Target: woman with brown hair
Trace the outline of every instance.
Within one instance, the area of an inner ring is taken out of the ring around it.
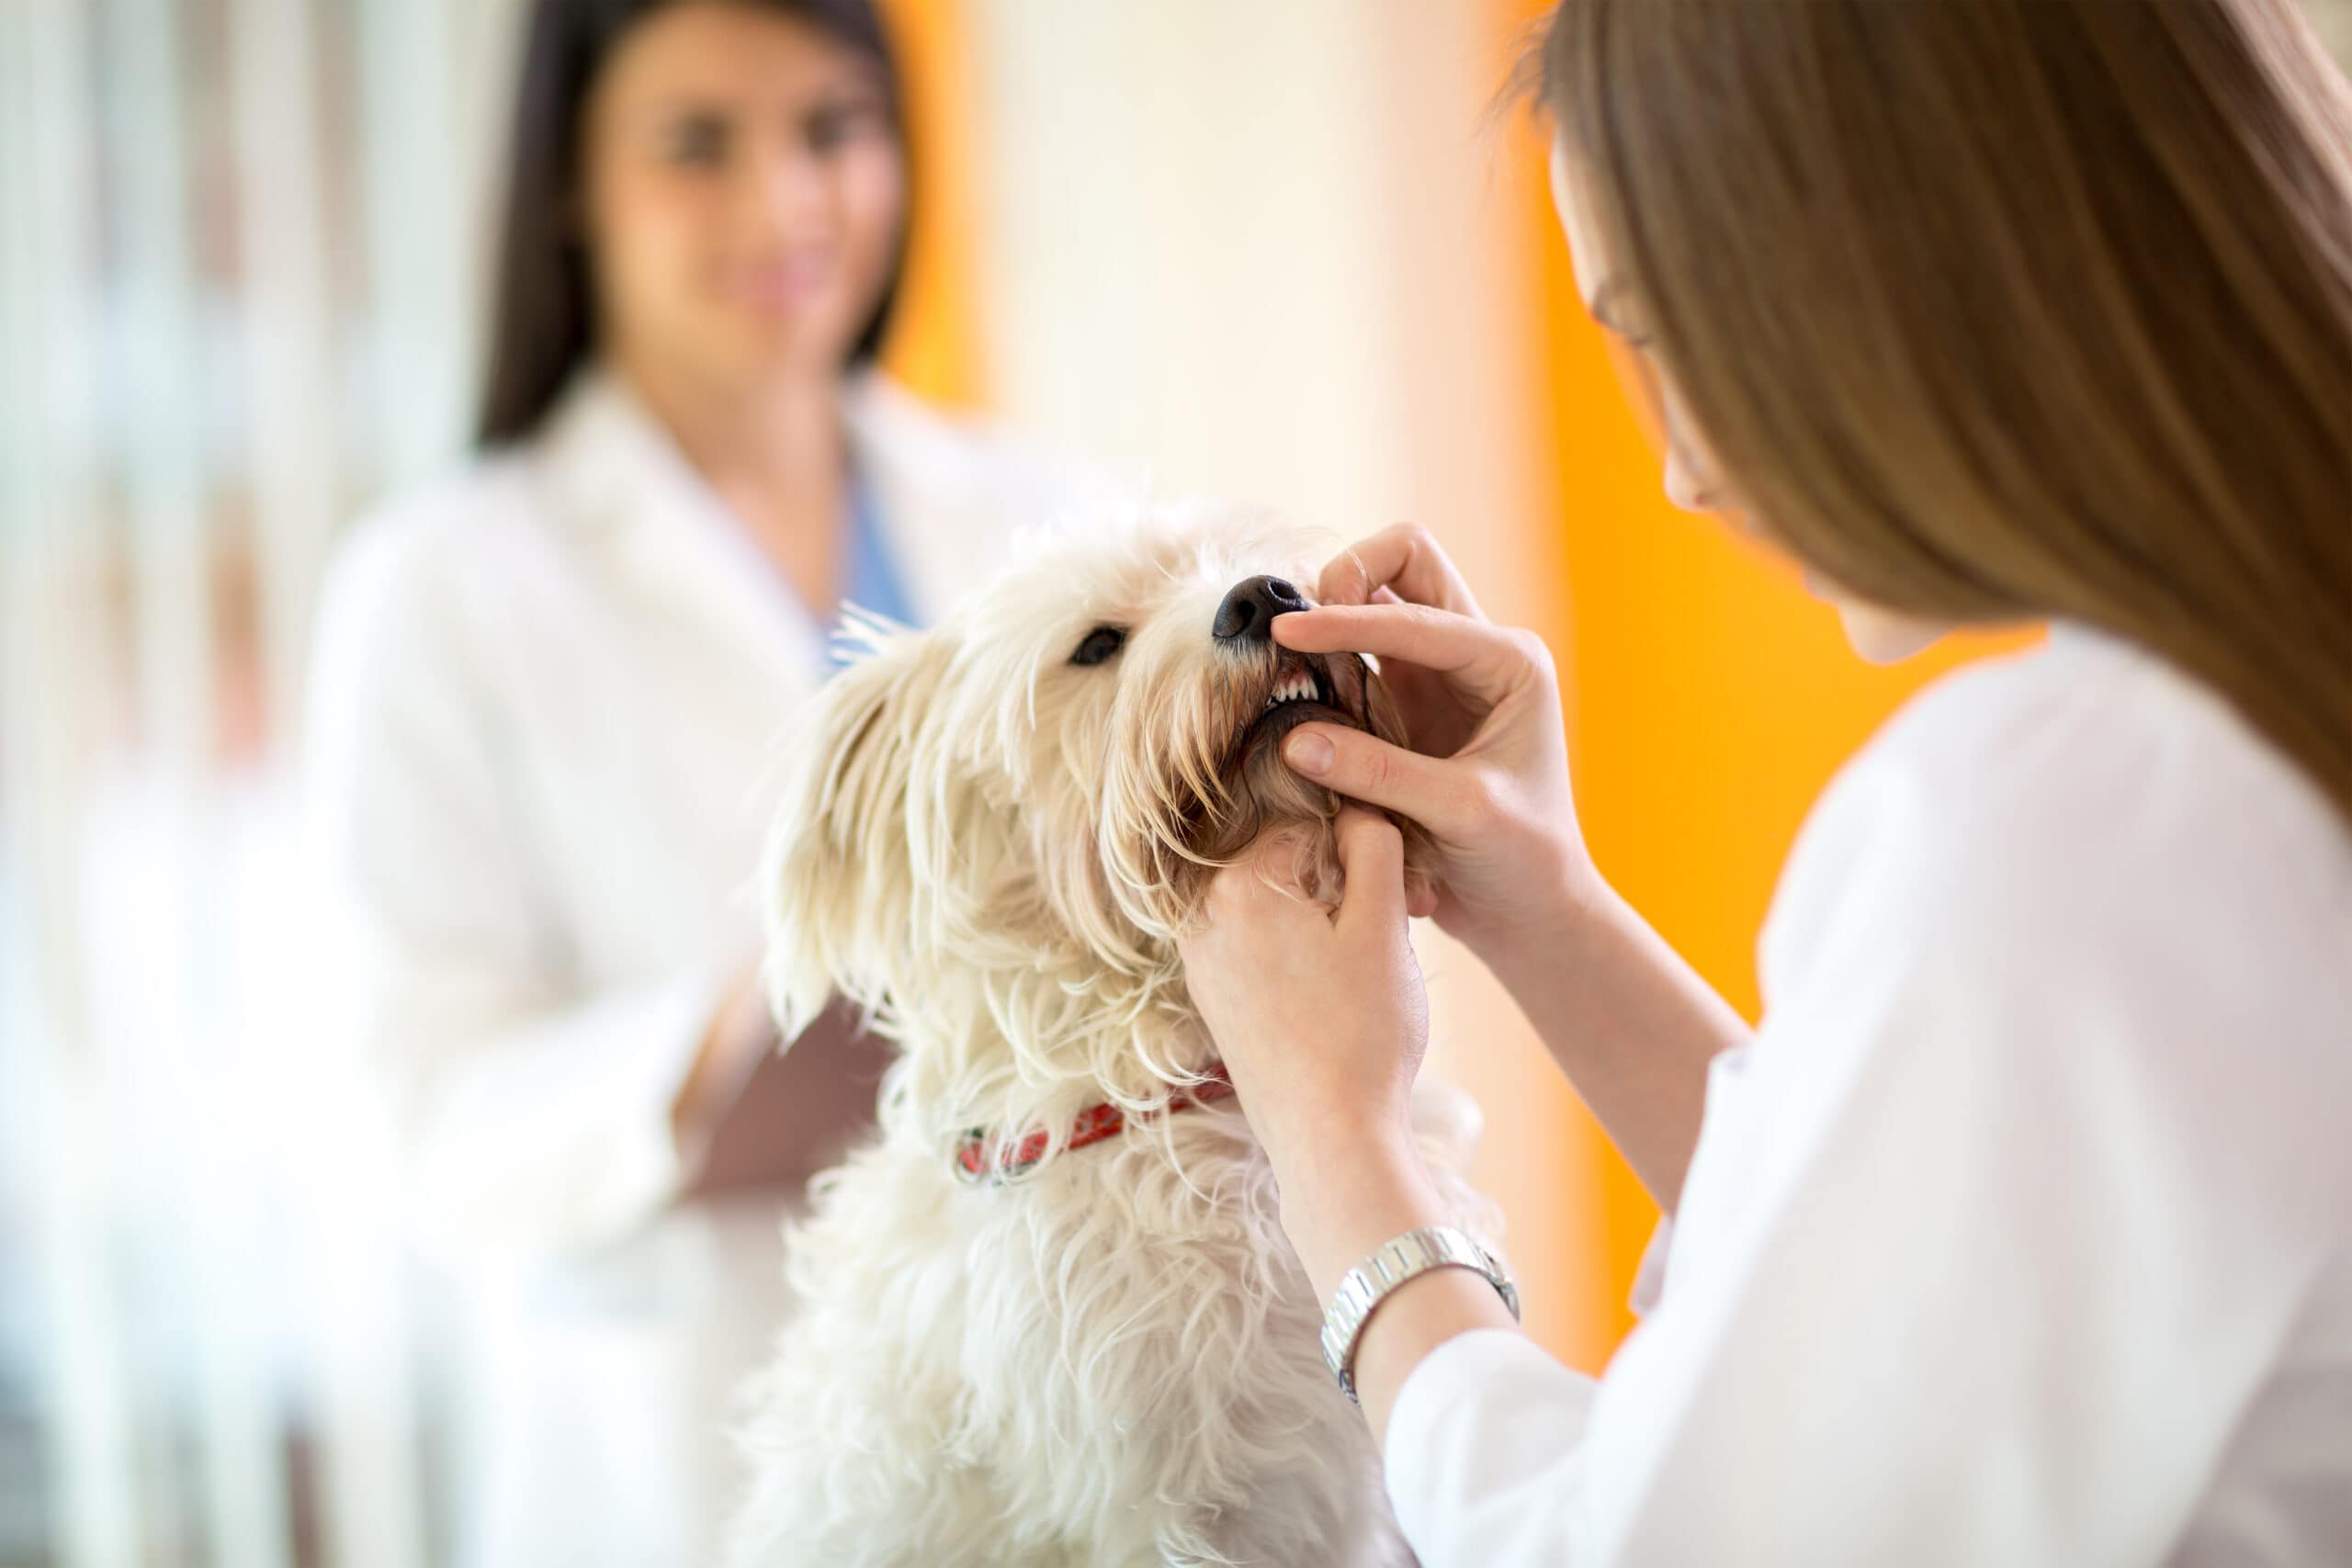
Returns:
[[[781,1055],[758,972],[757,909],[745,895],[794,716],[828,675],[828,638],[842,603],[920,624],[989,571],[1016,528],[1079,502],[1093,481],[929,410],[877,370],[909,231],[911,180],[899,72],[872,0],[533,0],[516,96],[478,457],[437,485],[394,501],[356,530],[329,584],[312,682],[310,764],[324,863],[354,938],[345,1017],[383,1079],[420,1234],[465,1286],[461,1561],[586,1568],[709,1563],[734,1486],[730,1397],[784,1317],[781,1218],[870,1118],[886,1055],[832,1017]]]
[[[2309,1563],[2352,1561],[2352,93],[2287,0],[1566,0],[1539,54],[1559,210],[1589,307],[1646,365],[1671,437],[1667,489],[1794,557],[1866,659],[1903,658],[1962,624],[2049,622],[2047,648],[1947,677],[1894,719],[1830,785],[1793,851],[1760,945],[1767,1016],[1752,1032],[1606,885],[1578,834],[1552,665],[1533,637],[1493,627],[1425,534],[1392,530],[1332,565],[1317,608],[1273,623],[1288,647],[1375,651],[1410,707],[1415,751],[1313,725],[1287,742],[1293,767],[1429,829],[1443,855],[1437,917],[1502,976],[1668,1215],[1643,1276],[1644,1322],[1598,1382],[1557,1366],[1518,1333],[1481,1260],[1443,1238],[1403,1111],[1426,1032],[1393,827],[1351,809],[1346,901],[1329,912],[1269,889],[1269,867],[1221,874],[1208,928],[1187,945],[1192,985],[1281,1179],[1286,1228],[1329,1300],[1326,1350],[1363,1400],[1404,1528],[1429,1568],[1574,1562]]]

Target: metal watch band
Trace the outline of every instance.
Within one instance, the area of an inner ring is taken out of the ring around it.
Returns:
[[[1327,1365],[1351,1401],[1358,1399],[1351,1372],[1357,1340],[1374,1309],[1393,1291],[1407,1280],[1436,1269],[1452,1266],[1470,1269],[1483,1275],[1498,1291],[1516,1321],[1521,1315],[1517,1287],[1498,1258],[1466,1232],[1449,1225],[1411,1230],[1389,1241],[1345,1274],[1324,1314],[1320,1341]]]

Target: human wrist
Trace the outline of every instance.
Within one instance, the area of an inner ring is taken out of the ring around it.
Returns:
[[[1351,1129],[1333,1132],[1313,1142],[1294,1142],[1277,1160],[1275,1174],[1281,1195],[1281,1221],[1321,1300],[1328,1300],[1348,1270],[1384,1244],[1408,1230],[1446,1223],[1450,1215],[1408,1128],[1360,1124]]]
[[[1545,836],[1512,853],[1525,894],[1508,915],[1453,932],[1484,965],[1507,981],[1514,970],[1556,964],[1566,949],[1576,947],[1619,917],[1626,906],[1591,861],[1581,841],[1562,842]]]
[[[695,1152],[735,1100],[762,1057],[779,1043],[765,991],[755,970],[733,986],[707,1018],[702,1036],[672,1102],[673,1134],[681,1150]]]

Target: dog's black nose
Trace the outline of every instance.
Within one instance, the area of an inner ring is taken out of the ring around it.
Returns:
[[[1219,640],[1271,641],[1271,621],[1277,615],[1306,610],[1310,606],[1292,583],[1282,579],[1262,575],[1243,580],[1233,587],[1221,602],[1213,625],[1213,637]]]

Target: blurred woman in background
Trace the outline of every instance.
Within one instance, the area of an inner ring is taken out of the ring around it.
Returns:
[[[829,1024],[776,1057],[743,884],[757,862],[767,780],[796,709],[825,674],[828,628],[843,602],[919,622],[987,570],[1008,529],[1069,505],[1073,479],[949,425],[875,372],[904,252],[910,180],[899,85],[878,19],[865,0],[539,0],[523,68],[479,461],[437,489],[401,500],[357,531],[329,587],[312,688],[313,791],[355,936],[352,1004],[369,1055],[389,1069],[431,1247],[461,1258],[485,1305],[465,1405],[486,1420],[465,1465],[468,1556],[490,1563],[648,1566],[707,1562],[732,1472],[723,1436],[728,1393],[780,1317],[780,1211],[870,1111],[882,1057]]]

